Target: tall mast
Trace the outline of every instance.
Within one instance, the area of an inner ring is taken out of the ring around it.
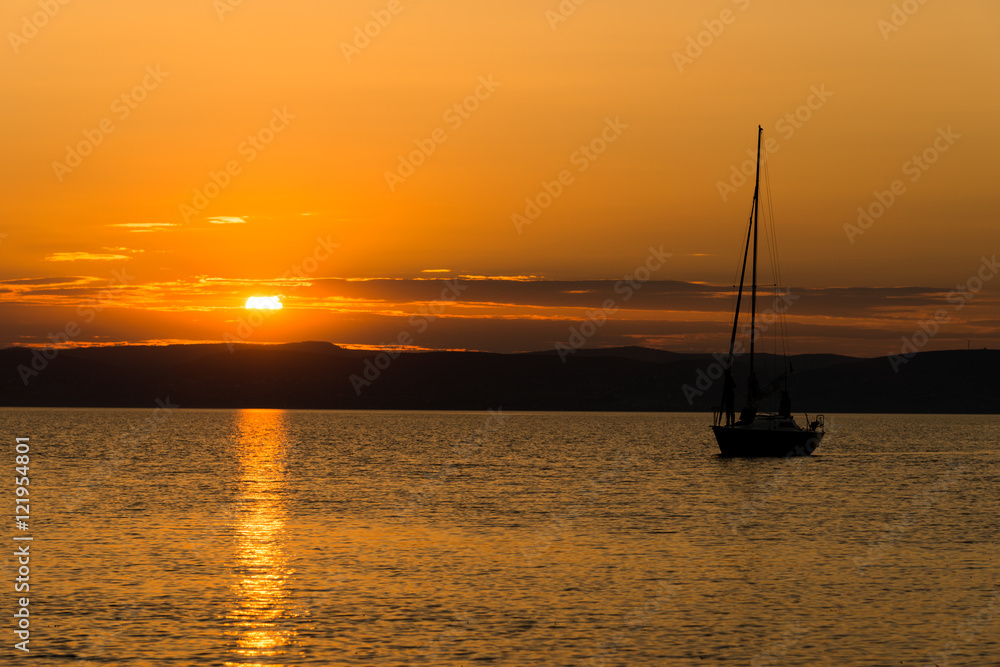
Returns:
[[[756,382],[754,372],[754,356],[756,332],[755,326],[757,298],[757,269],[758,247],[759,192],[760,180],[760,165],[762,126],[759,125],[757,155],[756,180],[753,202],[752,215],[753,239],[753,265],[752,269],[750,351],[748,389],[748,403],[756,406]]]
[[[737,298],[727,364],[726,368],[731,369],[733,365],[735,345],[741,307],[742,296],[744,288],[747,260],[749,255],[750,241],[750,235],[753,224],[753,213],[751,210],[750,220],[749,222],[743,261]]]

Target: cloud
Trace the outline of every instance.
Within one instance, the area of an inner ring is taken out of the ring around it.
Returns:
[[[127,229],[132,232],[143,232],[162,231],[168,228],[179,226],[177,224],[171,223],[121,223],[109,225],[112,227]]]
[[[54,285],[77,284],[90,280],[86,277],[72,276],[63,276],[61,277],[50,277],[19,279],[15,279],[0,281],[0,284],[11,286],[26,285]]]
[[[461,278],[465,280],[485,281],[489,280],[502,281],[510,281],[523,282],[540,281],[544,280],[543,276],[531,275],[505,276],[462,275]]]
[[[60,252],[44,257],[45,261],[56,262],[95,261],[110,261],[126,259],[131,259],[127,255],[104,253],[76,252]]]
[[[219,216],[207,218],[210,224],[245,224],[246,220],[242,217],[230,216]]]

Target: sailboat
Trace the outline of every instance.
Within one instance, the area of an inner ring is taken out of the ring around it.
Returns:
[[[805,427],[799,425],[792,416],[787,384],[790,368],[773,383],[774,387],[781,386],[781,400],[778,412],[763,412],[759,408],[764,395],[758,384],[754,368],[755,355],[758,281],[758,227],[760,202],[761,146],[763,128],[758,127],[756,181],[745,246],[729,351],[723,377],[723,395],[721,407],[715,411],[712,428],[723,457],[786,457],[811,455],[819,445],[824,435],[824,416],[819,415]],[[733,362],[748,260],[752,251],[752,258],[749,371],[747,381],[747,402],[737,420],[735,414],[735,385],[733,377]]]

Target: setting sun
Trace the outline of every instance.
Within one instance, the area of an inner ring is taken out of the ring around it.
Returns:
[[[245,307],[247,309],[258,310],[279,310],[283,308],[283,306],[278,296],[271,297],[249,297],[246,302]]]

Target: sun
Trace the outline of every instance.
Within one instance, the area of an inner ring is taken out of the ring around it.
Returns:
[[[245,306],[246,309],[259,310],[279,310],[283,308],[281,301],[279,296],[263,297],[254,296],[247,299]]]

